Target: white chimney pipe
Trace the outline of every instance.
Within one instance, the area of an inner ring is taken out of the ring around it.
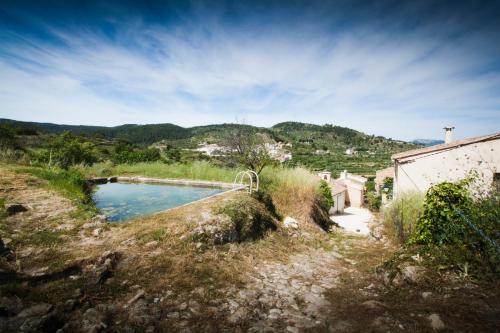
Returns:
[[[445,142],[446,144],[451,142],[453,141],[452,136],[452,132],[455,127],[451,126],[446,126],[445,128],[444,126],[445,134]]]

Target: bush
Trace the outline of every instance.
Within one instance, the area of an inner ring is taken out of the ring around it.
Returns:
[[[462,220],[461,214],[468,214],[472,206],[472,200],[468,192],[468,181],[462,181],[457,183],[445,182],[441,183],[430,188],[426,194],[423,207],[423,212],[417,222],[415,233],[412,238],[412,242],[420,244],[432,244],[436,245],[461,243],[464,237],[467,232],[466,227]]]
[[[321,180],[319,186],[319,190],[321,194],[324,198],[324,202],[327,209],[327,211],[334,205],[334,201],[331,193],[331,189],[329,185],[325,180]]]
[[[64,169],[68,169],[71,166],[78,164],[87,165],[91,165],[97,161],[97,150],[94,144],[81,138],[75,136],[69,132],[64,132],[56,137],[50,144],[50,150],[44,152],[45,157],[40,158],[44,161],[48,161],[48,163],[52,163]]]
[[[249,196],[244,195],[237,200],[233,200],[221,208],[217,213],[228,215],[233,223],[237,236],[239,242],[258,239],[264,236],[265,232],[269,230],[276,230],[277,228],[274,217],[272,215],[266,208],[264,204]]]
[[[160,151],[156,148],[147,148],[140,150],[124,150],[114,154],[112,157],[112,161],[116,164],[131,164],[145,162],[152,162],[159,161],[161,157]]]
[[[15,133],[14,129],[9,126],[5,124],[0,124],[0,150],[5,150],[10,149],[14,150],[20,148],[18,141],[16,140]]]
[[[474,269],[478,273],[498,273],[500,262],[500,247],[498,246],[500,238],[500,202],[498,193],[494,193],[487,196],[474,199],[470,194],[468,187],[470,183],[470,178],[456,183],[446,182],[431,187],[426,194],[423,207],[423,211],[417,222],[415,231],[410,240],[410,244],[419,244],[424,246],[423,250],[432,253],[432,257],[435,264],[441,266],[446,265],[463,270],[467,274]]]
[[[382,203],[382,197],[374,192],[367,192],[366,195],[366,200],[369,210],[374,211],[379,211]]]
[[[392,201],[390,205],[383,210],[383,217],[384,223],[388,231],[392,233],[395,238],[402,243],[406,242],[415,229],[416,224],[422,212],[424,199],[423,195],[417,192],[405,193],[400,195]]]

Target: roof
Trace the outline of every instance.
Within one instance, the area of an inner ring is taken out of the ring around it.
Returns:
[[[497,133],[476,137],[460,140],[453,141],[451,142],[423,148],[411,150],[404,152],[399,153],[392,155],[392,160],[397,160],[429,153],[434,152],[442,151],[457,148],[463,146],[481,142],[493,140],[500,139],[500,132]]]
[[[338,194],[346,191],[347,190],[345,185],[341,184],[341,183],[336,181],[332,181],[331,186],[331,194],[334,196]]]

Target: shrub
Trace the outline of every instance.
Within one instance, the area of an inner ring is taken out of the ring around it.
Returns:
[[[369,179],[371,180],[366,181],[365,185],[367,193],[368,192],[374,192],[376,190],[375,186],[375,181],[373,179]]]
[[[327,210],[328,210],[334,205],[334,201],[331,193],[331,189],[329,185],[325,180],[321,180],[319,186],[319,190],[321,194],[324,198],[326,200],[324,200]]]
[[[367,192],[366,195],[366,200],[369,210],[374,211],[379,211],[382,203],[382,197],[374,192]]]
[[[468,214],[472,206],[472,200],[468,192],[468,181],[463,181],[455,183],[449,182],[444,182],[434,186],[429,189],[426,194],[423,207],[423,212],[417,222],[415,233],[411,242],[422,244],[431,244],[440,245],[445,243],[450,244],[455,244],[462,241],[466,233],[465,225],[461,220],[461,214]]]
[[[48,157],[48,163],[53,163],[62,168],[67,169],[71,166],[78,164],[91,165],[97,161],[97,150],[94,144],[81,138],[75,136],[69,132],[64,132],[56,137],[50,144],[50,150],[44,153],[49,155],[44,158],[46,162]]]
[[[470,194],[468,189],[471,179],[467,179],[456,183],[446,182],[431,187],[426,194],[423,207],[423,211],[417,222],[415,231],[410,240],[410,244],[419,244],[424,246],[423,251],[430,253],[436,265],[449,265],[453,268],[459,268],[469,275],[469,269],[484,273],[497,273],[500,262],[500,248],[498,244],[500,237],[500,210],[499,206],[500,202],[498,192],[474,199]]]
[[[267,210],[265,205],[250,196],[244,195],[238,199],[230,202],[221,208],[217,213],[220,214],[225,214],[229,216],[234,226],[237,236],[239,242],[250,240],[255,240],[260,238],[269,230],[276,230],[277,228],[274,216]]]
[[[266,192],[262,190],[251,193],[251,196],[263,204],[270,213],[276,218],[280,220],[282,218],[279,213],[278,213],[274,204],[271,196]]]
[[[19,148],[19,144],[17,140],[16,141],[15,133],[14,129],[9,126],[5,124],[0,124],[0,148],[1,150],[8,149],[17,149]]]
[[[160,151],[156,148],[147,148],[140,150],[123,150],[117,153],[112,156],[112,161],[116,164],[131,164],[145,162],[154,162],[160,160],[161,156]]]

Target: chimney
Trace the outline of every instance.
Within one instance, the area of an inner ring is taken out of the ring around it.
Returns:
[[[452,136],[452,132],[455,127],[451,126],[446,126],[445,128],[444,126],[445,134],[445,142],[446,144],[451,142],[453,141]]]

